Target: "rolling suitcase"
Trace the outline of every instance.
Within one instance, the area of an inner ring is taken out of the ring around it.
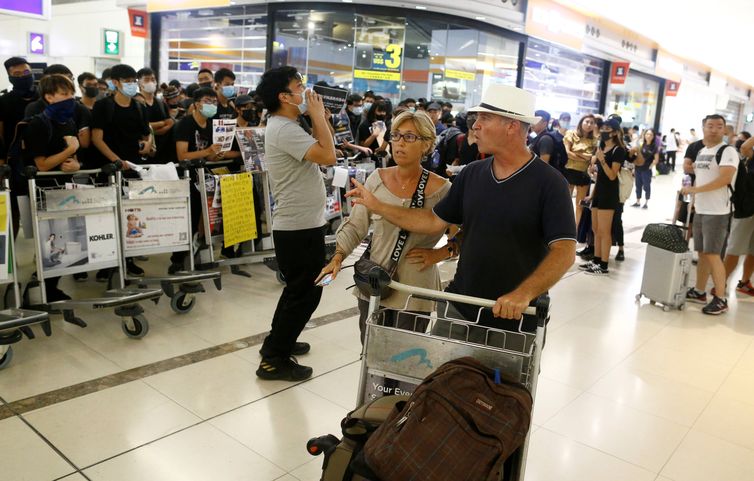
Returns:
[[[641,241],[648,243],[645,260],[640,293],[636,297],[637,303],[644,296],[650,299],[651,304],[657,303],[662,305],[665,311],[684,308],[693,258],[692,254],[685,245],[681,228],[665,224],[649,224]],[[677,237],[683,238],[683,247]],[[654,230],[649,229],[654,226]]]

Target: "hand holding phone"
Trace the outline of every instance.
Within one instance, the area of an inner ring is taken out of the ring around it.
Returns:
[[[327,286],[333,282],[333,275],[331,273],[324,275],[316,284],[316,286],[323,287]]]

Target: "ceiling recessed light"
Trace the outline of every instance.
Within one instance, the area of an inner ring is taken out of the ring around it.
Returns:
[[[478,20],[484,20],[487,18],[483,16],[476,16],[475,19]]]
[[[415,6],[416,9],[422,10],[426,10],[428,8],[425,6]]]

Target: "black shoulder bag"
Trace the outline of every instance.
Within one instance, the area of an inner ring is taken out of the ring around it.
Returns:
[[[354,279],[356,286],[364,296],[371,297],[371,290],[369,280],[369,273],[374,267],[378,267],[384,270],[390,275],[391,279],[396,280],[396,272],[399,260],[403,252],[409,233],[406,229],[401,229],[398,236],[396,243],[391,253],[387,266],[383,266],[371,260],[370,256],[372,241],[370,242],[361,258],[354,265]],[[423,208],[425,199],[424,193],[429,177],[429,171],[423,168],[418,184],[411,201],[410,208]],[[388,287],[384,287],[381,291],[380,295],[381,299],[386,299],[393,294],[393,290]]]

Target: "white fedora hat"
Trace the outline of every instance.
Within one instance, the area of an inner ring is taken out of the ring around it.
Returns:
[[[469,112],[486,113],[496,114],[501,116],[518,120],[525,123],[532,124],[539,122],[541,118],[534,115],[535,109],[535,95],[525,90],[516,87],[501,85],[491,85],[483,92],[482,101],[478,106],[469,109]]]

